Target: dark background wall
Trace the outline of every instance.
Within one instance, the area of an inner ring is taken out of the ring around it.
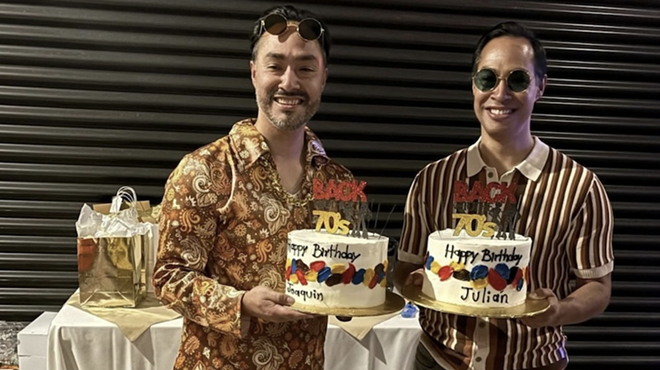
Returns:
[[[296,3],[322,15],[330,25],[334,40],[329,79],[321,109],[310,126],[319,134],[328,152],[368,182],[367,193],[381,206],[380,225],[393,205],[397,205],[384,233],[398,239],[404,199],[413,176],[425,165],[477,140],[479,127],[472,110],[470,83],[470,56],[479,35],[498,21],[519,20],[533,29],[546,46],[549,60],[549,79],[546,94],[537,105],[531,128],[538,137],[594,170],[605,184],[615,211],[615,266],[612,301],[606,313],[586,323],[567,327],[572,369],[648,369],[660,367],[660,253],[656,248],[660,232],[660,145],[660,2],[653,0],[605,0],[595,6],[589,1],[383,0],[303,0]],[[120,185],[134,186],[140,197],[159,204],[164,181],[183,154],[224,135],[236,120],[255,115],[256,109],[248,71],[248,32],[261,10],[278,3],[271,1],[219,0],[215,1],[145,0],[0,0],[0,320],[31,321],[44,310],[57,310],[77,287],[74,222],[83,203],[107,202]]]

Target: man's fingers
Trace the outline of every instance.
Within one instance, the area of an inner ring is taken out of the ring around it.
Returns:
[[[423,273],[424,275],[423,269],[419,269],[410,273],[407,277],[405,283],[405,285],[410,286],[421,286],[423,283],[424,277]]]
[[[420,286],[423,284],[424,276],[422,272],[417,271],[413,273],[412,278],[412,284],[416,286]]]
[[[284,306],[274,306],[272,309],[272,313],[271,318],[279,322],[294,321],[298,320],[311,319],[315,317],[314,315],[297,311]]]
[[[530,293],[528,297],[532,299],[543,299],[555,296],[553,292],[549,289],[545,288],[540,288],[531,293]]]
[[[272,294],[268,295],[268,299],[280,305],[285,306],[289,306],[294,304],[295,302],[294,298],[291,297],[283,293],[272,292],[270,293]]]

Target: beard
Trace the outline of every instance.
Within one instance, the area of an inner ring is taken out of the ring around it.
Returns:
[[[320,96],[314,100],[310,100],[308,95],[302,91],[298,92],[286,92],[274,90],[269,92],[263,97],[256,93],[257,103],[260,111],[264,112],[266,116],[273,125],[279,129],[287,131],[294,131],[304,126],[314,115],[318,109],[321,100]],[[303,112],[293,111],[283,111],[277,117],[273,111],[273,105],[276,104],[274,100],[274,95],[283,96],[289,96],[302,97],[303,101],[300,105],[303,109]]]

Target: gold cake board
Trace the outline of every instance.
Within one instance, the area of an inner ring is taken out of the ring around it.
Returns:
[[[405,298],[421,307],[445,313],[466,316],[477,317],[500,318],[517,318],[534,316],[544,312],[550,307],[550,303],[545,299],[533,300],[535,299],[527,299],[524,304],[519,305],[507,308],[487,308],[464,306],[440,302],[434,300],[421,292],[421,286],[407,286],[402,289],[401,294]]]
[[[306,305],[298,301],[291,306],[290,308],[298,311],[313,314],[328,316],[357,317],[361,317],[382,315],[396,312],[402,310],[405,305],[405,300],[399,295],[387,290],[385,303],[377,306],[361,308],[336,308],[313,306]]]

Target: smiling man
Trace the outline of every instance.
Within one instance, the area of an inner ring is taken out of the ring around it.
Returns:
[[[295,301],[283,293],[288,231],[312,227],[309,203],[313,198],[312,180],[353,180],[351,173],[326,155],[320,141],[306,125],[318,109],[328,73],[327,65],[330,49],[330,35],[327,27],[315,14],[290,6],[270,8],[255,23],[252,36],[251,80],[255,90],[258,109],[257,118],[236,122],[229,134],[185,156],[166,182],[160,222],[160,242],[153,279],[156,295],[164,304],[182,314],[184,321],[180,347],[174,369],[207,370],[215,369],[268,370],[293,369],[322,370],[324,365],[324,346],[327,318],[300,313],[289,308]]]
[[[560,370],[566,368],[568,360],[562,326],[582,322],[602,313],[609,304],[613,266],[612,238],[613,214],[605,189],[595,174],[531,134],[531,118],[535,102],[542,97],[546,84],[546,58],[544,48],[531,32],[515,22],[505,22],[487,31],[478,42],[473,58],[472,90],[475,115],[480,123],[481,136],[475,144],[427,166],[414,179],[407,200],[395,279],[398,288],[408,284],[422,285],[423,273],[419,268],[424,262],[428,234],[438,229],[455,228],[453,198],[456,184],[464,188],[479,182],[483,188],[498,188],[501,183],[513,190],[517,204],[483,214],[491,220],[511,211],[517,214],[511,226],[516,233],[533,239],[529,267],[530,275],[528,299],[546,299],[550,309],[538,315],[518,320],[468,317],[420,309],[420,323],[424,331],[416,355],[415,370],[527,370]],[[576,283],[574,289],[569,282],[573,277]]]

